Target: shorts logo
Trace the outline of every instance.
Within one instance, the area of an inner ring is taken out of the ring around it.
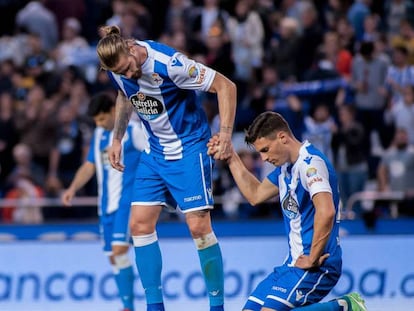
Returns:
[[[279,286],[272,286],[272,290],[279,291],[285,293],[287,292],[287,289]]]
[[[285,215],[290,219],[293,219],[297,217],[299,213],[299,206],[295,199],[293,198],[291,194],[288,194],[282,202],[282,210]]]
[[[153,120],[160,116],[164,112],[165,108],[162,102],[155,98],[151,96],[147,96],[141,92],[136,93],[138,94],[133,95],[130,99],[131,102],[140,116],[145,120]]]
[[[296,290],[296,301],[300,301],[304,296],[304,295],[300,290]]]
[[[190,202],[200,200],[202,199],[202,196],[200,195],[195,195],[197,196],[188,197],[184,198],[184,202]]]

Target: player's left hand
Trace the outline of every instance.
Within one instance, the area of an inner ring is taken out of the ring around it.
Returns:
[[[123,172],[124,168],[124,165],[120,162],[121,156],[121,152],[122,146],[120,141],[118,140],[113,140],[112,146],[109,149],[108,147],[108,152],[109,160],[113,168],[114,168],[119,171]]]
[[[316,261],[312,260],[311,259],[309,256],[305,255],[300,255],[296,261],[295,266],[296,267],[306,270],[308,270],[314,268],[320,267],[323,263],[330,255],[331,254],[327,253],[319,257],[320,258]]]
[[[213,156],[215,160],[227,160],[231,158],[233,151],[233,149],[231,141],[231,135],[230,133],[226,133],[220,132],[222,133],[216,134],[212,137],[210,139],[207,145],[208,149],[207,153],[212,156]]]
[[[207,154],[214,157],[215,155],[218,151],[219,140],[219,136],[220,135],[216,134],[212,136],[207,144],[208,150],[207,149]]]

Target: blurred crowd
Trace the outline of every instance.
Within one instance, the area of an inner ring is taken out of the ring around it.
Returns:
[[[101,90],[116,96],[106,74],[100,69],[95,50],[99,35],[98,27],[104,25],[119,25],[124,36],[161,41],[223,73],[238,85],[238,105],[235,128],[234,144],[246,164],[258,178],[264,178],[271,168],[243,143],[243,131],[256,115],[266,110],[278,111],[288,120],[295,135],[314,144],[329,156],[337,169],[340,182],[341,200],[345,210],[351,195],[363,190],[375,190],[383,192],[401,192],[403,199],[396,202],[356,202],[347,216],[370,218],[390,216],[389,205],[397,206],[393,216],[413,216],[414,162],[414,2],[401,0],[373,1],[369,0],[148,0],[2,0],[0,4],[0,16],[4,25],[0,31],[0,198],[26,198],[18,205],[0,209],[2,222],[36,222],[93,217],[97,211],[82,207],[67,209],[53,207],[41,208],[30,203],[31,198],[58,198],[61,192],[69,183],[85,157],[94,124],[86,115],[90,97]],[[213,216],[228,219],[244,219],[280,216],[274,201],[254,208],[244,201],[225,165],[218,162],[215,169],[214,189],[218,204]],[[199,101],[208,115],[213,133],[218,131],[217,100],[212,94],[200,94]],[[93,180],[79,195],[96,196],[96,188]]]

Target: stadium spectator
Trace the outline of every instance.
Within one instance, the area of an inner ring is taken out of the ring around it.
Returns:
[[[347,13],[347,18],[350,23],[355,31],[356,40],[359,42],[363,40],[364,32],[364,23],[365,17],[371,14],[371,9],[370,7],[372,0],[354,0],[353,4],[350,7]]]
[[[23,28],[30,33],[34,33],[40,36],[42,40],[42,48],[47,51],[51,51],[55,47],[59,40],[59,30],[57,20],[55,14],[46,7],[45,5],[47,1],[45,0],[34,0],[28,2],[22,9],[17,12],[16,19],[16,25],[21,28]]]
[[[302,140],[307,140],[319,150],[324,153],[329,160],[333,162],[332,140],[332,136],[337,132],[337,126],[334,119],[332,115],[330,106],[325,103],[319,103],[312,107],[309,115],[305,116],[304,121],[304,130],[302,136]]]
[[[195,37],[198,42],[202,44],[204,43],[212,27],[219,27],[223,29],[227,33],[226,27],[229,14],[226,10],[221,8],[218,0],[202,0],[201,5],[192,7],[189,13],[189,19],[190,37],[194,38]]]
[[[58,70],[62,70],[62,68],[73,65],[81,66],[81,59],[82,55],[81,53],[85,50],[89,48],[89,44],[85,38],[81,34],[82,27],[80,21],[73,17],[69,17],[63,21],[62,25],[61,38],[56,47],[52,52],[53,58],[55,60]]]
[[[342,252],[339,242],[339,195],[336,174],[332,165],[323,154],[308,142],[303,143],[296,139],[291,131],[287,122],[281,115],[273,112],[264,112],[257,117],[246,131],[245,142],[254,147],[264,161],[271,163],[276,167],[263,181],[259,181],[245,166],[235,150],[227,161],[231,172],[240,190],[251,205],[257,205],[273,197],[279,196],[288,240],[289,249],[284,263],[280,266],[275,267],[273,271],[261,281],[249,296],[242,310],[258,311],[263,310],[289,310],[318,302],[327,295],[337,283],[342,272]],[[344,306],[351,310],[366,310],[354,306],[363,301],[358,294],[354,293],[324,304],[326,309],[341,311]],[[217,155],[217,145],[220,141],[219,136],[213,136],[208,143],[210,155]],[[317,306],[310,306],[303,310],[318,310]],[[306,295],[296,295],[292,293],[306,293]]]
[[[386,0],[384,4],[384,12],[383,23],[387,32],[387,35],[390,37],[398,36],[399,34],[403,35],[403,32],[401,28],[401,23],[412,22],[414,21],[414,5],[411,1],[397,0]]]
[[[281,81],[289,81],[293,82],[297,80],[298,71],[297,62],[299,54],[299,23],[295,19],[288,17],[284,17],[280,22],[280,37],[278,40],[274,40],[274,43],[267,52],[268,54],[267,60],[277,68],[279,77]]]
[[[79,0],[64,1],[58,0],[42,0],[47,9],[51,11],[56,18],[57,23],[58,27],[58,31],[59,41],[62,40],[62,32],[64,25],[65,21],[69,18],[74,18],[80,21],[84,21],[85,19],[90,17],[86,12],[86,2],[89,1]],[[95,4],[94,9],[99,8],[99,4]]]
[[[414,21],[410,21],[403,19],[405,20],[401,20],[399,33],[395,34],[390,37],[390,48],[403,47],[405,47],[408,53],[407,58],[408,56],[408,62],[410,65],[414,65],[414,29],[412,24]]]
[[[332,146],[334,157],[334,164],[337,172],[340,194],[343,207],[347,207],[348,198],[355,193],[364,190],[368,177],[368,157],[366,153],[364,145],[366,141],[364,127],[356,118],[356,113],[354,105],[343,105],[338,108],[338,131],[332,136]],[[355,209],[357,213],[361,212],[359,204]]]
[[[355,91],[355,103],[357,111],[357,116],[364,126],[368,141],[365,146],[369,149],[371,145],[370,137],[372,132],[375,131],[380,135],[382,146],[386,147],[389,142],[388,132],[384,123],[384,111],[386,107],[386,96],[385,84],[388,67],[386,63],[379,59],[374,54],[374,46],[372,42],[362,42],[359,54],[353,59],[352,66],[352,78],[351,83]],[[368,155],[371,150],[367,150]]]
[[[18,143],[18,135],[15,123],[15,117],[14,98],[10,92],[2,92],[0,95],[0,197],[4,195],[3,191],[6,185],[6,179],[12,170],[14,165],[13,154],[13,150],[14,146]]]
[[[385,121],[393,127],[401,127],[406,129],[409,141],[409,143],[414,145],[414,130],[413,126],[414,122],[414,85],[409,85],[411,86],[407,86],[403,89],[402,98],[398,100],[395,104],[388,108],[385,113]]]
[[[45,91],[41,85],[36,84],[36,85],[29,89],[27,99],[24,104],[24,106],[19,107],[16,117],[16,124],[20,137],[20,142],[27,144],[30,148],[32,150],[34,163],[43,170],[43,175],[47,174],[49,163],[49,156],[51,148],[55,145],[55,141],[58,125],[55,118],[57,110],[57,104],[53,99],[46,98]]]
[[[235,71],[232,77],[238,87],[239,92],[238,97],[239,101],[243,101],[250,87],[258,78],[262,66],[263,52],[264,29],[261,18],[252,6],[249,0],[238,0],[235,5],[234,15],[230,16],[227,22],[227,30],[232,49],[232,57],[235,67]]]
[[[370,41],[374,42],[379,39],[380,33],[379,23],[380,21],[379,16],[375,14],[370,14],[365,17],[364,22],[364,31],[363,36],[361,41]]]
[[[300,18],[302,25],[302,29],[299,42],[299,50],[302,51],[306,50],[306,53],[301,53],[300,57],[298,57],[298,77],[301,81],[304,73],[308,71],[311,67],[316,56],[319,47],[323,40],[323,34],[324,32],[318,20],[318,12],[314,5],[309,1],[303,1],[303,7],[301,11]]]
[[[413,202],[414,178],[413,180],[414,172],[414,146],[409,143],[407,131],[405,128],[398,128],[397,127],[392,145],[388,148],[384,154],[378,167],[377,175],[378,187],[378,191],[385,192],[391,191],[405,193],[403,194],[408,198],[398,203],[398,214],[409,216],[414,216]]]
[[[392,53],[392,64],[388,67],[386,79],[386,86],[390,100],[389,106],[391,106],[402,99],[402,95],[403,89],[407,86],[414,86],[414,65],[410,65],[408,62],[408,50],[403,46],[398,47],[394,47]]]
[[[56,143],[51,150],[50,157],[49,166],[46,184],[57,194],[63,189],[68,187],[75,175],[76,171],[83,161],[87,152],[81,127],[77,118],[77,111],[69,104],[60,105],[57,115],[57,120],[59,124],[59,128],[57,132]]]
[[[130,123],[126,130],[126,134],[122,139],[122,154],[123,162],[127,168],[132,168],[122,173],[111,167],[108,157],[115,121],[115,100],[105,93],[99,93],[91,99],[88,109],[88,113],[94,120],[96,127],[91,141],[87,158],[77,170],[75,175],[61,197],[63,204],[69,207],[76,193],[90,180],[96,175],[98,184],[98,213],[100,218],[101,236],[103,243],[103,250],[108,257],[113,269],[119,297],[122,302],[125,311],[134,311],[134,275],[131,261],[128,256],[129,242],[130,237],[128,228],[133,181],[135,177],[135,168],[139,162],[141,151],[147,147],[144,130],[141,123]]]
[[[339,17],[336,23],[334,31],[338,34],[340,47],[345,49],[347,50],[353,55],[357,52],[356,47],[356,40],[355,31],[350,22],[344,17]]]
[[[31,224],[38,224],[43,222],[42,207],[36,200],[43,197],[43,192],[40,186],[36,185],[29,176],[23,175],[19,175],[14,181],[12,188],[6,192],[5,199],[18,200],[16,205],[7,206],[2,209],[2,218],[4,222],[12,223]]]
[[[217,156],[217,160],[225,160],[230,154],[230,146],[236,107],[236,88],[233,82],[219,73],[158,42],[126,39],[121,36],[119,28],[107,26],[102,30],[107,33],[98,43],[97,50],[102,67],[106,69],[118,91],[117,103],[117,116],[113,142],[109,155],[110,162],[117,170],[124,170],[120,160],[120,141],[125,131],[125,123],[129,120],[134,106],[149,133],[150,152],[141,154],[140,171],[135,181],[132,201],[130,226],[135,248],[136,262],[142,284],[145,290],[148,311],[164,309],[161,281],[162,259],[155,227],[163,207],[171,196],[184,214],[189,229],[198,251],[201,266],[209,298],[211,311],[223,311],[224,297],[224,276],[221,250],[211,225],[210,211],[213,207],[211,178],[212,172],[212,159],[206,155],[206,145],[211,134],[209,125],[205,113],[196,101],[195,90],[217,93],[220,121],[221,153]],[[200,168],[188,171],[188,166]]]

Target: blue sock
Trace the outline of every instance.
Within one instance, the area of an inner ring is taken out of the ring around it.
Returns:
[[[147,304],[147,311],[165,311],[164,306],[164,304],[162,303],[154,303],[152,304]]]
[[[317,303],[308,306],[297,308],[295,308],[295,310],[306,311],[341,311],[345,310],[344,306],[346,305],[345,300],[341,299],[336,299],[338,300],[327,301],[329,302]]]
[[[136,262],[137,267],[140,279],[145,292],[148,311],[164,311],[163,302],[163,298],[161,282],[162,259],[157,237],[155,231],[153,234],[142,236],[133,236]]]
[[[132,265],[123,269],[120,269],[118,273],[115,273],[115,278],[120,298],[121,298],[124,308],[128,308],[132,311],[134,310],[134,303],[133,305],[134,295],[133,289],[134,285],[134,275]]]
[[[199,257],[202,270],[208,293],[210,304],[210,311],[222,311],[224,302],[224,280],[223,263],[221,251],[218,243],[217,243],[206,248],[198,250]]]

